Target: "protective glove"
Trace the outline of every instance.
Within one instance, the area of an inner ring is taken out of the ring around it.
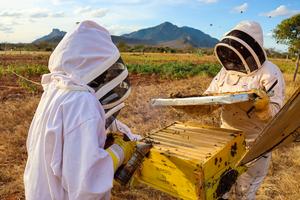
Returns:
[[[112,145],[107,149],[106,150],[112,158],[114,167],[114,171],[116,171],[123,163],[127,163],[127,162],[131,157],[134,151],[136,146],[136,142],[134,141],[124,141],[122,137],[120,136],[115,136],[114,140],[114,144]]]
[[[258,118],[263,121],[268,121],[272,116],[269,104],[270,104],[270,99],[268,95],[264,90],[258,89],[254,89],[253,92],[258,96],[254,101],[254,103],[255,113]]]
[[[254,89],[253,92],[258,96],[254,101],[254,106],[256,111],[262,111],[268,108],[269,106],[270,100],[268,95],[264,90],[258,89]]]

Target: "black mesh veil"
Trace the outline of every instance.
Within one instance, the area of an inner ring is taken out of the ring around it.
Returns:
[[[249,35],[241,31],[237,30],[233,30],[222,39],[216,46],[215,52],[218,58],[221,63],[227,70],[231,70],[236,71],[243,73],[250,73],[258,69],[264,63],[266,59],[264,51],[260,45]]]
[[[116,109],[128,96],[130,92],[130,82],[128,76],[128,72],[126,67],[121,57],[114,63],[114,64],[101,74],[89,83],[87,84],[94,89],[99,100],[104,109],[106,114],[109,113],[110,115],[106,120],[106,127],[107,129],[110,125],[116,118],[120,111],[120,110]]]

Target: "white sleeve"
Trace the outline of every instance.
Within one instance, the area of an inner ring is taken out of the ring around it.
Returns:
[[[100,146],[106,138],[104,121],[96,117],[87,120],[68,133],[64,137],[63,157],[62,168],[62,185],[69,195],[69,199],[100,199],[107,198],[113,185],[113,179],[114,175],[113,162],[109,154]]]
[[[222,70],[214,77],[209,86],[203,94],[206,94],[219,93],[219,85],[220,81],[223,81],[219,79],[221,79],[221,74],[223,73]]]
[[[285,92],[285,84],[284,79],[281,72],[276,70],[275,70],[268,74],[263,74],[261,79],[261,83],[265,90],[269,90],[269,88],[277,81],[275,80],[279,81],[277,83],[272,90],[273,95],[270,98],[270,109],[272,116],[275,116],[277,114],[284,104]]]

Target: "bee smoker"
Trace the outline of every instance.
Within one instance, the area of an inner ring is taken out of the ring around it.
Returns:
[[[116,181],[120,183],[122,185],[126,185],[130,180],[137,168],[141,165],[143,160],[149,152],[152,147],[152,144],[146,143],[139,144],[138,143],[135,151],[129,161],[124,165],[120,167],[119,168],[116,172],[114,177]]]

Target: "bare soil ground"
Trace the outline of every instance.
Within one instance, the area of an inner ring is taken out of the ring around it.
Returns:
[[[19,87],[14,78],[1,76],[0,84],[0,133],[1,137],[0,144],[0,199],[24,199],[23,176],[23,172],[27,157],[26,152],[26,139],[29,126],[39,101],[40,95],[39,91],[34,94]],[[161,108],[163,109],[152,108],[149,104],[151,98],[168,96],[169,94],[181,91],[187,94],[201,93],[206,89],[212,78],[205,76],[198,76],[186,79],[176,80],[166,80],[153,75],[144,75],[132,74],[130,78],[133,88],[131,96],[127,101],[127,105],[122,111],[120,115],[120,119],[131,127],[133,131],[142,135],[160,128],[175,121],[194,121],[213,126],[219,126],[219,118],[220,110],[213,110],[209,107],[205,107],[195,115],[190,115],[172,108]],[[262,200],[280,199],[289,200],[300,199],[300,145],[290,145],[289,147],[276,150],[273,154],[273,158],[269,173],[258,193],[257,199]],[[130,189],[116,186],[112,191],[113,199],[119,200],[124,199],[143,199],[148,200],[165,199],[169,200],[174,198],[148,187],[144,185],[141,185],[136,188]],[[300,81],[293,83],[291,82],[292,75],[285,75],[287,86],[287,96],[290,96],[296,88],[300,86]],[[36,81],[41,77],[34,77]],[[10,86],[11,88],[5,87],[1,88],[1,86]]]

